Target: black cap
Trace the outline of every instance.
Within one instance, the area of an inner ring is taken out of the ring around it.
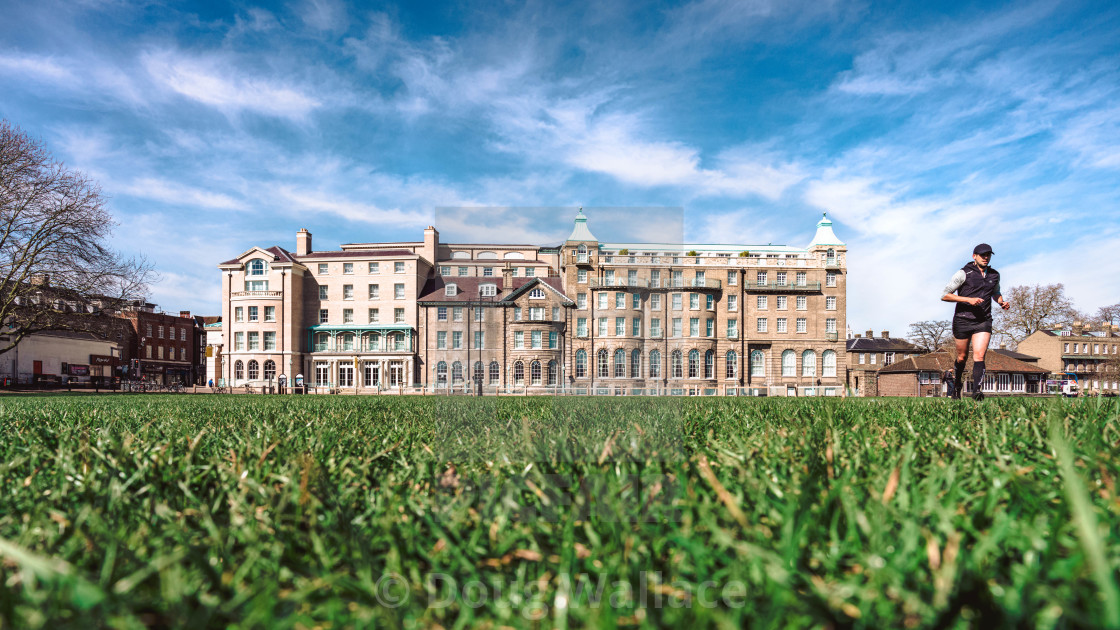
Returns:
[[[973,254],[993,253],[991,246],[985,243],[981,243],[974,248]]]

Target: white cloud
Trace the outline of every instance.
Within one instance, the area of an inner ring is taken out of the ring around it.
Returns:
[[[305,0],[300,10],[300,15],[305,24],[316,30],[338,32],[345,31],[348,25],[348,19],[346,6],[337,0]]]
[[[115,188],[116,193],[160,202],[179,207],[198,207],[212,209],[239,210],[246,208],[244,203],[227,195],[207,189],[189,186],[178,182],[155,178],[139,178]]]
[[[65,64],[61,64],[52,57],[27,54],[0,54],[0,73],[18,76],[28,79],[62,84],[76,80],[74,74]]]

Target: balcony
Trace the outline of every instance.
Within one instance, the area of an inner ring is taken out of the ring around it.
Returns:
[[[808,282],[801,284],[782,284],[760,283],[747,281],[743,284],[745,292],[762,293],[816,293],[822,290],[822,282]]]
[[[825,332],[825,339],[828,341],[833,341],[833,342],[838,340],[838,332]]]
[[[282,291],[261,290],[257,291],[239,291],[231,293],[231,298],[271,298],[278,299],[282,298]]]
[[[591,288],[650,288],[651,284],[649,280],[635,279],[632,280],[628,278],[619,277],[611,279],[589,278],[588,283]]]

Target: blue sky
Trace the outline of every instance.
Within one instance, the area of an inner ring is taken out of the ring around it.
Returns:
[[[849,325],[904,334],[909,321],[949,317],[951,307],[938,301],[939,290],[981,239],[992,244],[1006,285],[1064,282],[1080,309],[1120,302],[1120,10],[1115,3],[864,3],[765,1],[675,3],[479,3],[370,5],[314,0],[272,4],[152,3],[89,0],[9,2],[0,25],[0,115],[46,141],[57,157],[99,179],[118,220],[114,246],[152,259],[163,276],[152,296],[167,311],[219,312],[218,264],[255,245],[294,247],[296,229],[308,227],[319,250],[345,243],[420,238],[422,228],[435,220],[444,240],[550,242],[567,236],[575,206],[584,205],[600,239],[632,240],[657,232],[649,213],[636,210],[630,233],[596,230],[595,207],[681,208],[685,241],[806,245],[823,210],[849,247]],[[448,207],[494,207],[465,221]]]

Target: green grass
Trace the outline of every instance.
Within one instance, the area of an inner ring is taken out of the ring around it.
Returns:
[[[945,400],[631,399],[141,396],[0,397],[0,627],[239,627],[243,628],[512,627],[1018,627],[1120,626],[1120,504],[1117,493],[1120,406],[1116,402],[1006,399],[952,404]]]

